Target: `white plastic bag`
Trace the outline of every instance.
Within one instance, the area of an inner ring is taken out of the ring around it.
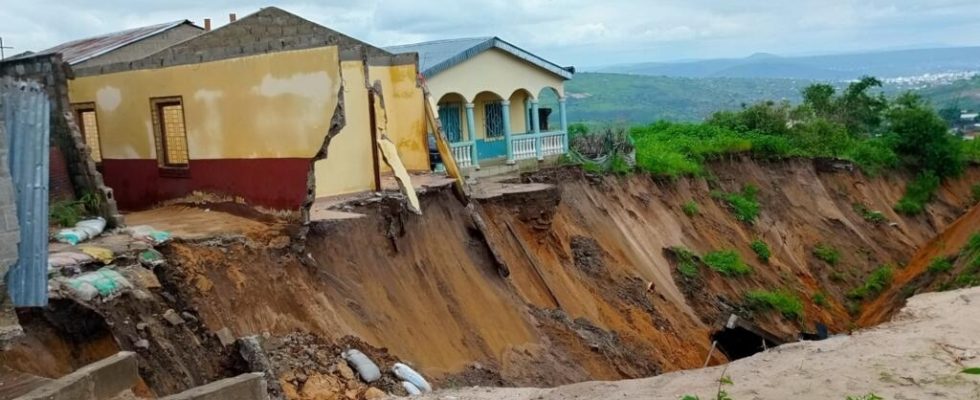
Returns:
[[[86,240],[96,237],[104,231],[107,222],[100,216],[94,219],[84,220],[77,223],[74,228],[61,229],[55,236],[55,239],[60,242],[75,245]]]
[[[412,384],[425,393],[433,391],[430,384],[418,373],[408,366],[402,363],[395,363],[391,371],[399,378]]]
[[[421,395],[422,393],[418,387],[417,387],[411,383],[406,381],[401,381],[401,385],[405,388],[409,395]]]
[[[381,375],[380,369],[373,361],[360,351],[355,349],[351,349],[342,353],[342,357],[354,368],[365,382],[370,383],[380,379]]]

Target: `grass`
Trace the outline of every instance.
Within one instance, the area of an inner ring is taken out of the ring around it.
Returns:
[[[745,297],[750,307],[763,310],[775,310],[781,313],[786,319],[799,320],[803,318],[803,304],[796,296],[789,292],[784,290],[771,291],[759,290],[754,290],[746,293]]]
[[[732,213],[737,220],[751,224],[755,221],[760,211],[760,206],[757,200],[758,188],[752,185],[746,185],[740,192],[734,193],[713,192],[712,196],[726,201]]]
[[[980,285],[980,232],[975,232],[970,238],[959,253],[958,259],[964,260],[966,265],[951,282],[948,282],[940,286],[939,290],[948,290],[976,286]]]
[[[682,209],[685,214],[689,217],[693,217],[699,214],[699,207],[697,203],[691,200],[682,205]]]
[[[101,199],[93,193],[87,193],[75,200],[63,200],[49,204],[49,222],[63,227],[72,227],[82,219],[88,216],[100,213]]]
[[[771,255],[771,251],[766,243],[760,239],[755,239],[750,243],[750,247],[756,254],[759,259],[764,262],[768,262]]]
[[[935,192],[939,188],[940,182],[940,178],[933,173],[926,172],[921,174],[914,180],[907,185],[905,194],[894,207],[895,211],[905,215],[912,216],[922,213],[926,205],[932,198]]]
[[[697,255],[683,247],[675,246],[670,249],[676,258],[678,263],[677,269],[681,275],[690,278],[694,278],[699,275]]]
[[[839,262],[841,257],[840,251],[833,247],[822,243],[816,245],[812,251],[812,254],[817,258],[835,267]]]
[[[879,396],[874,393],[869,393],[865,395],[852,396],[848,396],[847,395],[846,400],[884,400],[883,398]]]
[[[893,268],[888,265],[883,265],[872,272],[864,283],[847,294],[847,297],[856,300],[863,300],[871,298],[879,294],[890,285],[893,277]]]
[[[751,271],[751,267],[742,261],[738,253],[733,250],[722,250],[718,251],[713,251],[708,253],[704,256],[703,261],[709,268],[727,277],[732,277],[748,275]]]
[[[930,263],[927,268],[929,272],[937,274],[946,272],[950,271],[953,267],[953,263],[947,258],[943,257],[937,257],[932,259]]]
[[[853,206],[854,211],[860,215],[864,220],[873,224],[879,224],[883,223],[887,221],[886,217],[881,212],[872,210],[868,208],[863,204],[859,203],[854,203]]]
[[[819,292],[812,295],[811,299],[815,305],[825,308],[829,306],[829,302],[825,294],[821,292]]]

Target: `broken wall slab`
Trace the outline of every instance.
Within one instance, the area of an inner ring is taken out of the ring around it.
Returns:
[[[266,385],[263,373],[245,373],[232,378],[223,379],[209,384],[194,388],[184,392],[162,398],[161,400],[223,400],[227,399],[246,400],[267,400],[269,397],[266,391]]]
[[[135,353],[129,352],[120,352],[97,362],[87,365],[72,373],[36,389],[19,398],[21,400],[108,400],[133,387],[139,382],[138,367]]]

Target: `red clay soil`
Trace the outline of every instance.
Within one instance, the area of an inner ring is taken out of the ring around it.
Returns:
[[[941,257],[949,257],[955,255],[973,234],[980,232],[980,206],[975,206],[945,230],[920,249],[916,253],[904,267],[896,272],[892,282],[888,289],[864,307],[863,311],[857,321],[858,325],[862,327],[869,327],[885,322],[901,308],[904,304],[906,289],[910,283],[927,273],[927,269],[933,259]]]
[[[712,164],[713,179],[682,179],[666,183],[641,174],[625,178],[588,176],[571,168],[530,175],[526,180],[556,184],[554,189],[484,200],[477,209],[488,227],[483,233],[448,189],[422,195],[423,217],[410,214],[393,198],[355,208],[365,218],[314,224],[300,256],[285,246],[269,247],[253,239],[172,243],[163,250],[169,262],[162,279],[199,316],[205,330],[214,332],[226,326],[237,336],[267,333],[278,337],[300,330],[334,341],[351,334],[412,364],[434,381],[450,385],[474,383],[545,386],[588,380],[630,378],[702,366],[708,353],[712,333],[729,313],[740,313],[773,333],[789,338],[821,321],[836,333],[852,326],[844,295],[881,263],[905,264],[925,244],[961,215],[969,196],[969,183],[980,180],[980,169],[972,168],[962,180],[946,183],[923,216],[908,218],[896,215],[890,208],[901,196],[909,176],[873,178],[803,159],[769,163],[737,159]],[[702,267],[697,280],[677,284],[674,261],[663,250],[681,245],[700,255],[716,250],[732,249],[754,269],[748,276],[730,279]],[[788,320],[774,312],[749,308],[743,299],[746,291],[788,289],[803,301],[805,314],[803,320]],[[754,225],[736,221],[725,202],[712,197],[711,191],[735,192],[750,184],[759,188],[760,215]],[[820,242],[841,252],[841,261],[835,267],[813,257],[812,250]],[[883,213],[894,225],[866,222],[854,209],[855,202]],[[756,237],[766,241],[773,252],[768,264],[758,261],[748,245]],[[688,200],[698,202],[700,214],[689,218],[681,208]],[[810,297],[818,292],[826,295],[828,306],[815,305]],[[503,278],[493,252],[510,274]],[[712,364],[726,361],[716,352]]]

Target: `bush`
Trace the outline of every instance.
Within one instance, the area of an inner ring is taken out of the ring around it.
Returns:
[[[947,272],[953,268],[953,264],[949,259],[942,257],[933,258],[927,268],[929,272],[937,274]]]
[[[925,206],[932,198],[935,192],[939,188],[940,182],[939,177],[931,171],[926,171],[921,174],[914,180],[907,185],[905,193],[898,203],[894,206],[895,211],[907,215],[915,215],[919,214],[924,210]]]
[[[733,250],[722,250],[707,253],[703,258],[703,262],[711,269],[727,277],[743,276],[751,273],[751,268],[742,261],[738,253]]]
[[[77,200],[65,200],[52,203],[49,206],[49,223],[53,223],[63,227],[72,227],[83,218],[93,215],[99,215],[101,206],[101,199],[93,193],[86,193]]]
[[[784,290],[775,291],[753,290],[744,295],[749,306],[756,309],[767,310],[777,310],[787,319],[799,320],[803,318],[803,304],[796,296],[789,292]]]
[[[812,300],[814,304],[823,308],[829,307],[829,303],[827,299],[825,294],[821,292],[817,292],[819,293],[815,293],[812,297]]]
[[[683,212],[688,216],[691,217],[695,216],[699,214],[699,208],[697,203],[692,200],[685,203],[682,207]]]
[[[841,253],[836,249],[831,246],[820,243],[816,245],[812,251],[812,254],[817,258],[835,267],[839,262],[841,257]]]
[[[676,259],[678,264],[677,268],[679,273],[684,276],[690,278],[698,277],[699,273],[697,262],[697,256],[689,250],[683,247],[676,246],[669,249]]]
[[[856,300],[863,300],[877,295],[891,284],[893,276],[893,267],[884,265],[873,271],[864,284],[854,289],[848,293],[847,297]]]
[[[870,176],[876,176],[885,170],[892,169],[899,165],[899,157],[886,141],[880,138],[874,138],[870,139],[854,141],[845,156],[853,161],[860,167],[862,171]]]
[[[759,259],[764,262],[768,262],[771,255],[771,251],[766,243],[760,239],[754,239],[750,245],[751,249],[755,252]]]
[[[958,176],[963,170],[965,163],[962,140],[948,133],[947,125],[932,108],[924,104],[919,97],[911,94],[905,94],[895,101],[897,105],[886,114],[892,135],[893,147],[905,165],[912,171],[929,171],[939,178]]]
[[[727,202],[731,211],[737,220],[752,224],[757,217],[760,211],[760,206],[756,199],[758,188],[752,185],[746,185],[740,193],[713,193],[713,196],[723,199]]]
[[[875,224],[879,224],[887,221],[886,217],[881,212],[875,211],[868,209],[865,205],[858,203],[854,203],[853,208],[863,219],[871,223]]]

